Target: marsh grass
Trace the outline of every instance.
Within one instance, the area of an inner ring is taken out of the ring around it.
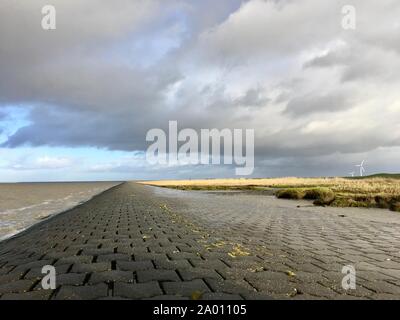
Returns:
[[[293,199],[297,199],[314,200],[314,204],[319,205],[330,205],[335,199],[335,194],[332,189],[325,187],[302,188],[294,188],[282,189],[278,190],[275,194],[278,198]]]
[[[172,188],[183,190],[247,190],[252,191],[278,189],[275,193],[277,197],[291,199],[304,199],[313,200],[315,205],[327,205],[339,207],[352,207],[383,208],[400,212],[400,179],[394,175],[377,175],[377,176],[358,178],[297,178],[293,177],[281,178],[237,179],[216,179],[194,180],[143,181],[142,183],[157,186]]]

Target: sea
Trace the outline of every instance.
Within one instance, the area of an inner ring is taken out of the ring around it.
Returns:
[[[35,224],[54,215],[74,207],[89,200],[94,196],[110,188],[119,184],[121,182],[47,182],[43,183],[0,183],[0,241],[13,236]]]

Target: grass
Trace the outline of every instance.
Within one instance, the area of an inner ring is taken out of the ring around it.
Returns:
[[[400,175],[390,174],[379,174],[360,178],[341,178],[337,177],[329,178],[297,178],[293,177],[281,178],[237,179],[220,179],[186,180],[144,181],[141,183],[158,186],[186,190],[247,190],[251,191],[264,190],[276,190],[275,195],[279,198],[313,200],[315,205],[324,205],[340,207],[352,207],[383,208],[400,212]]]
[[[314,204],[319,205],[330,205],[335,199],[335,193],[330,188],[322,187],[314,187],[312,188],[290,188],[278,190],[275,194],[278,198],[293,199],[298,199],[314,200]]]

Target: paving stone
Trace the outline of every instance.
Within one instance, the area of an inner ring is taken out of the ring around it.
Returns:
[[[374,299],[379,300],[400,300],[400,295],[390,294],[384,293],[380,293],[379,294],[375,294],[371,297]]]
[[[219,279],[223,279],[220,274],[219,274],[214,270],[210,269],[194,268],[188,268],[186,269],[179,269],[178,271],[181,276],[183,280],[187,281],[197,279],[210,278]]]
[[[248,273],[245,278],[251,282],[258,283],[267,281],[271,280],[279,282],[287,282],[290,278],[288,275],[282,272],[268,271],[260,271],[262,272]]]
[[[336,287],[332,287],[330,288],[339,294],[338,299],[343,296],[345,298],[349,297],[366,298],[370,298],[374,295],[373,291],[364,287],[360,284],[356,284],[356,289],[350,289],[346,290],[341,287],[337,286]]]
[[[400,280],[400,270],[392,269],[384,269],[386,270],[382,270],[382,274],[386,275],[392,278],[396,278],[396,279]]]
[[[201,300],[243,300],[243,296],[242,298],[240,295],[221,293],[206,293],[202,295]]]
[[[268,294],[274,293],[280,295],[284,295],[289,297],[296,293],[297,291],[297,284],[292,282],[287,282],[289,281],[284,282],[280,280],[266,280],[260,281],[249,279],[249,283],[259,291],[264,292]]]
[[[102,255],[113,254],[114,252],[114,250],[110,248],[91,248],[87,249],[83,249],[82,253],[83,255],[94,256]]]
[[[168,260],[168,258],[166,254],[158,253],[151,253],[147,252],[149,253],[142,253],[134,254],[134,260],[136,261],[140,261],[157,260]]]
[[[20,271],[27,271],[33,268],[39,267],[41,268],[46,265],[51,265],[53,261],[54,260],[41,260],[37,261],[33,261],[26,264],[20,265],[16,267],[13,271],[13,272]]]
[[[132,283],[134,281],[133,277],[133,273],[128,271],[112,270],[108,271],[94,273],[92,274],[89,280],[89,284],[93,284],[105,282],[119,281],[128,283]]]
[[[163,282],[162,285],[167,295],[177,295],[190,297],[195,293],[199,292],[202,293],[210,292],[210,290],[203,280],[197,279],[196,280],[179,282]]]
[[[109,262],[97,262],[95,263],[87,264],[85,263],[81,264],[83,263],[74,264],[72,268],[72,272],[82,273],[99,272],[111,270],[111,263]]]
[[[155,260],[154,263],[157,269],[167,269],[174,270],[179,268],[180,269],[185,269],[192,268],[192,265],[187,261],[189,260]]]
[[[366,271],[360,270],[362,271],[356,271],[356,275],[359,280],[361,279],[371,281],[377,281],[382,280],[389,281],[395,281],[397,280],[396,277],[391,276],[387,274],[388,273],[384,271],[380,272]]]
[[[5,283],[11,282],[15,281],[20,280],[25,273],[25,271],[16,271],[18,272],[13,272],[6,274],[0,276],[0,284]]]
[[[180,281],[179,277],[175,271],[171,270],[163,270],[157,269],[159,270],[149,270],[137,271],[137,276],[138,282],[147,282],[155,280],[158,281]]]
[[[35,290],[37,291],[33,291],[21,293],[7,293],[1,296],[2,301],[3,300],[48,300],[53,292],[53,290]]]
[[[190,259],[190,262],[197,268],[208,268],[212,269],[225,268],[226,266],[226,264],[219,260],[206,260]]]
[[[363,286],[377,293],[384,293],[400,295],[400,287],[387,282],[388,281],[370,281],[372,282],[367,282],[363,284]]]
[[[75,285],[75,286],[79,285],[83,285],[86,275],[81,273],[69,273],[65,274],[60,274],[56,276],[56,284],[57,286],[66,285]]]
[[[219,268],[216,270],[223,278],[231,280],[236,279],[244,279],[247,275],[251,275],[253,272],[249,270],[238,269],[227,267],[223,267],[225,268]],[[254,271],[258,269],[253,269]]]
[[[55,263],[54,266],[57,266],[66,264],[83,263],[91,263],[93,259],[93,256],[81,255],[83,256],[74,256],[66,257],[62,258]]]
[[[13,269],[15,268],[12,266],[5,266],[1,268],[0,271],[0,275],[6,275]]]
[[[16,280],[18,281],[9,282],[0,285],[0,294],[9,293],[19,293],[28,291],[30,288],[34,283],[34,281],[30,280]]]
[[[189,297],[184,297],[176,295],[160,295],[151,298],[145,299],[148,300],[189,300]]]
[[[180,260],[187,259],[185,260],[192,259],[197,259],[199,258],[199,254],[196,252],[169,252],[168,255],[171,260]]]
[[[247,281],[243,280],[226,280],[214,279],[210,278],[205,280],[214,292],[216,292],[234,294],[240,294],[244,293],[255,292],[256,290],[255,288],[250,285]]]
[[[133,183],[125,183],[100,195],[96,199],[36,226],[17,237],[0,242],[0,294],[2,298],[15,299],[64,299],[122,299],[126,298],[149,299],[189,299],[194,288],[205,290],[203,299],[232,298],[259,299],[389,299],[400,296],[400,241],[397,228],[400,224],[400,218],[387,211],[363,210],[362,217],[348,209],[344,219],[337,214],[347,209],[307,207],[296,208],[296,201],[285,201],[263,196],[260,201],[273,204],[276,200],[280,205],[261,209],[237,211],[235,206],[244,206],[246,199],[231,195],[216,216],[215,210],[203,209],[210,203],[202,202],[190,209],[178,198],[167,197],[153,192],[152,188]],[[55,265],[59,284],[57,291],[40,292],[41,267],[45,264]],[[357,290],[343,290],[341,268],[348,264],[354,264],[357,272]],[[232,254],[232,249],[238,246],[244,250]]]
[[[307,284],[300,283],[296,283],[295,287],[299,293],[300,292],[304,294],[308,294],[316,296],[323,298],[323,297],[332,298],[336,297],[337,293],[333,290],[328,287],[321,285],[322,284],[311,282],[313,283],[305,283]]]
[[[274,300],[272,296],[268,295],[267,293],[257,292],[252,292],[248,291],[250,292],[243,292],[241,295],[247,300]]]
[[[111,254],[101,255],[97,257],[97,261],[100,262],[119,261],[129,261],[131,260],[131,256],[126,254],[118,253],[115,253]]]
[[[130,284],[118,282],[114,284],[114,295],[115,295],[132,299],[150,298],[155,296],[162,295],[162,291],[157,281],[150,281],[152,282],[140,283]]]
[[[31,280],[31,279],[35,280],[42,279],[45,275],[46,274],[42,273],[42,268],[40,267],[38,268],[34,268],[24,275],[23,279],[26,279]],[[61,265],[56,267],[55,266],[56,271],[56,275],[66,273],[69,269],[71,265]]]
[[[131,246],[123,245],[118,245],[117,249],[117,253],[121,254],[125,254],[131,256],[134,254],[134,250]]]
[[[57,294],[55,298],[57,300],[89,300],[96,299],[107,296],[108,288],[107,284],[96,284],[98,285],[86,286],[61,286],[60,290]]]
[[[153,263],[149,260],[147,261],[118,261],[117,264],[117,268],[121,270],[128,271],[136,272],[137,271],[150,270],[154,269],[154,267]]]

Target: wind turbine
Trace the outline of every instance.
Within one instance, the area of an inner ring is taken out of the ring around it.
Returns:
[[[355,173],[354,171],[348,173],[352,176],[350,177],[354,177]]]
[[[357,165],[354,166],[361,168],[359,169],[360,171],[360,175],[362,178],[364,171],[365,173],[365,170],[363,166],[365,161],[366,160],[362,160],[361,164]]]

